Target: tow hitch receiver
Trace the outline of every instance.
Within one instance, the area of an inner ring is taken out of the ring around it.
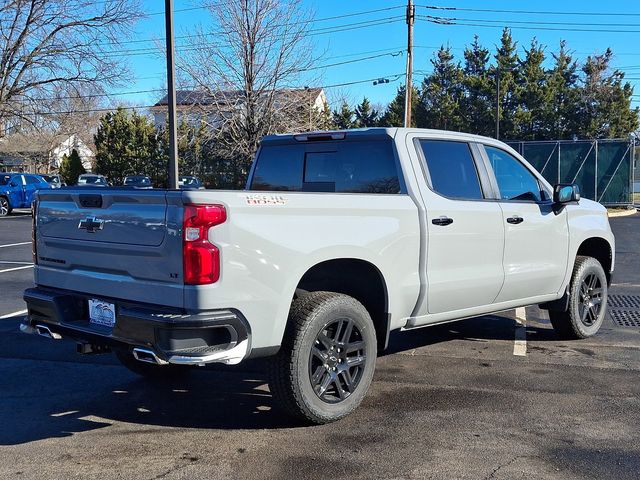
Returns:
[[[82,342],[78,342],[76,346],[77,348],[77,353],[85,355],[96,354],[103,354],[111,352],[111,348],[106,345],[99,345]]]

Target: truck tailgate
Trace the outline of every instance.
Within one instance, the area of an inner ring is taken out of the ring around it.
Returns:
[[[36,226],[36,247],[38,262],[36,269],[36,282],[40,285],[63,288],[101,296],[148,302],[181,308],[183,303],[181,239],[182,215],[180,193],[160,190],[89,189],[79,188],[54,190],[39,193]]]

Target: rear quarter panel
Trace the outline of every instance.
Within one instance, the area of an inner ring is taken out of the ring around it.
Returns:
[[[392,316],[392,328],[402,327],[401,319],[410,315],[419,291],[419,277],[418,273],[420,234],[417,208],[408,195],[337,194],[258,192],[184,191],[183,203],[224,204],[228,213],[228,221],[209,230],[209,240],[221,250],[222,273],[220,281],[211,286],[186,286],[184,307],[193,310],[207,310],[221,308],[237,308],[245,315],[252,328],[252,347],[257,348],[279,345],[285,328],[289,309],[296,287],[305,272],[315,265],[327,260],[349,258],[367,261],[376,266],[384,277],[388,293],[388,309]]]

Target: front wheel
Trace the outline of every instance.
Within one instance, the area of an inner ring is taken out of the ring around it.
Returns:
[[[2,217],[6,216],[10,214],[12,209],[7,198],[5,197],[0,197],[0,217]]]
[[[287,413],[315,424],[327,423],[341,419],[350,413],[360,404],[367,392],[373,376],[377,352],[377,345],[374,325],[368,312],[360,302],[348,296],[332,292],[310,292],[293,301],[281,350],[270,362],[270,388],[278,407],[283,408]]]
[[[555,331],[561,338],[570,339],[578,339],[587,338],[595,335],[603,323],[606,312],[608,293],[607,279],[604,270],[599,262],[594,257],[578,256],[575,263],[569,290],[569,306],[566,312],[549,311],[549,316]]]

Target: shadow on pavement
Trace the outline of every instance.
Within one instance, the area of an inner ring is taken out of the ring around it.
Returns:
[[[78,357],[68,348],[61,350],[61,345],[43,339],[11,335],[11,343],[17,342],[11,356],[0,363],[0,393],[3,407],[0,411],[0,445],[14,445],[48,438],[63,437],[110,426],[115,422],[179,428],[240,429],[274,429],[306,426],[278,411],[268,390],[265,363],[259,360],[250,361],[238,366],[213,365],[205,368],[195,368],[179,381],[152,381],[138,377],[119,365],[113,365],[113,358]],[[392,334],[389,350],[384,355],[454,340],[513,340],[515,322],[511,318],[499,316],[485,316],[440,326]],[[542,338],[552,340],[556,337],[551,329],[527,329]],[[19,355],[18,351],[29,345],[36,355]]]
[[[390,337],[389,347],[382,355],[387,355],[454,340],[478,341],[495,340],[514,341],[516,321],[511,317],[494,315],[488,315],[468,319],[446,324],[431,326],[403,332],[393,332]],[[548,328],[543,328],[531,326],[526,327],[528,337],[533,340],[540,341],[555,341],[559,340],[550,324]]]

